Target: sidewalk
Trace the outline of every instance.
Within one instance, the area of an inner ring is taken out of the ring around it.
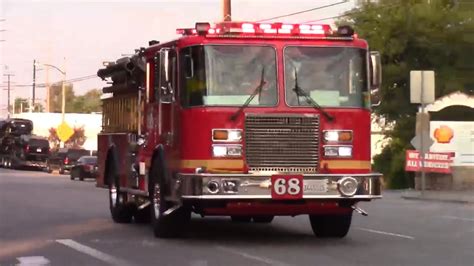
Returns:
[[[437,201],[442,202],[461,203],[465,203],[474,204],[474,190],[452,191],[440,191],[428,190],[424,192],[424,195],[421,195],[421,191],[415,190],[407,190],[402,193],[402,198],[412,200],[416,200]]]

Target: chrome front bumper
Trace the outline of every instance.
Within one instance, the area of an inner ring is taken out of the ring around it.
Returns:
[[[264,199],[272,199],[271,174],[204,174],[180,174],[175,185],[180,194],[180,197],[184,200],[241,200]],[[368,200],[381,198],[381,174],[373,173],[367,174],[311,174],[303,175],[303,192],[302,199],[343,199]],[[345,177],[351,177],[357,180],[357,190],[354,196],[343,196],[338,189],[338,181]],[[232,181],[237,184],[235,191],[224,191],[224,183],[227,181]],[[211,192],[208,186],[209,182],[213,182],[219,186],[219,191]]]
[[[25,166],[32,167],[37,167],[42,168],[46,167],[46,162],[34,161],[25,161],[24,164]]]

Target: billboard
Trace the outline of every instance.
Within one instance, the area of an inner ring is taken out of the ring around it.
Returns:
[[[430,148],[430,152],[454,153],[452,166],[474,166],[474,122],[458,121],[430,121],[430,136],[434,142]]]

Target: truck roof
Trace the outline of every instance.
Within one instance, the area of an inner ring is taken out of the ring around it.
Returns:
[[[301,42],[316,42],[326,41],[329,43],[340,42],[351,43],[356,46],[362,47],[366,47],[367,43],[363,40],[358,38],[353,29],[349,26],[341,26],[334,30],[327,24],[302,24],[282,23],[278,22],[272,23],[238,22],[233,21],[231,22],[222,22],[212,25],[206,22],[196,24],[194,28],[181,28],[176,30],[177,34],[181,34],[181,37],[162,43],[153,40],[149,42],[150,46],[145,49],[141,48],[140,53],[144,50],[147,56],[153,56],[155,52],[164,46],[169,46],[175,44],[183,44],[198,43],[202,44],[209,43],[227,41],[244,41],[246,44],[267,42],[269,41],[294,43]]]

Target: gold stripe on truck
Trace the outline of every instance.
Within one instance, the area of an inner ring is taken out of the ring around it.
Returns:
[[[371,162],[369,161],[357,160],[323,160],[320,162],[320,166],[323,167],[327,164],[327,167],[332,170],[333,169],[340,169],[338,170],[345,169],[350,169],[367,170],[371,169]]]
[[[242,169],[244,166],[244,160],[228,159],[221,160],[185,160],[181,161],[181,168],[190,168],[205,167],[210,170],[238,169]],[[371,162],[362,160],[324,160],[320,162],[322,167],[326,164],[329,169],[339,169],[337,170],[348,169],[367,170],[371,169]]]
[[[181,167],[184,168],[190,168],[205,167],[208,169],[217,169],[215,170],[222,169],[240,169],[244,167],[244,160],[226,159],[224,160],[185,160],[181,161]]]

